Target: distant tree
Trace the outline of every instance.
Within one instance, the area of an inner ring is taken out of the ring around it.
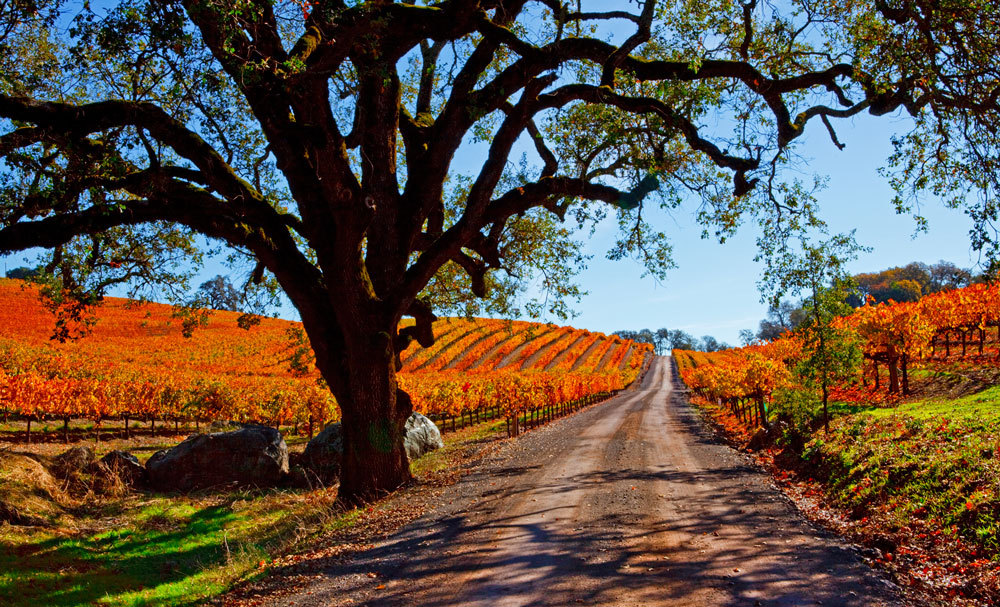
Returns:
[[[885,303],[891,300],[898,302],[909,302],[916,301],[929,292],[931,277],[929,267],[925,264],[914,262],[902,267],[894,267],[877,272],[867,273],[861,273],[854,276],[858,289],[857,296],[850,298],[849,304],[856,306],[863,305],[869,296],[877,303]]]
[[[897,301],[910,301],[908,302],[918,301],[925,293],[920,282],[910,279],[902,279],[891,284],[891,295],[890,299]]]
[[[698,339],[683,330],[669,330],[669,343],[670,349],[699,350],[701,345]]]
[[[637,331],[631,330],[620,330],[613,333],[624,339],[629,339],[641,343],[648,343],[653,345],[656,354],[663,355],[675,348],[693,350],[704,350],[704,339],[710,339],[713,345],[720,345],[712,336],[705,336],[702,341],[683,331],[661,328],[654,331],[645,328]]]
[[[706,335],[701,338],[700,349],[706,352],[713,352],[728,349],[732,346],[724,342],[721,342],[711,335]]]
[[[655,331],[646,328],[639,330],[623,330],[615,331],[614,335],[639,342],[652,344],[657,354],[664,354],[673,349],[704,350],[703,340],[707,337],[714,346],[719,344],[712,336],[706,336],[701,341],[683,330],[670,330],[666,328],[661,328]]]
[[[6,272],[6,278],[24,280],[31,280],[45,270],[42,268],[30,268],[21,266],[13,269]]]
[[[776,339],[782,334],[795,328],[802,322],[803,313],[801,303],[797,304],[787,300],[783,300],[769,307],[767,317],[760,322],[756,338],[763,341],[770,341]]]
[[[656,353],[661,355],[666,354],[670,341],[670,331],[665,328],[659,328],[654,334],[654,346]]]
[[[226,276],[219,275],[201,284],[194,298],[205,307],[218,310],[233,311],[240,311],[242,297]]]
[[[968,270],[960,268],[953,263],[942,260],[937,263],[930,266],[929,269],[930,278],[929,285],[929,293],[937,292],[969,286],[973,281],[973,274]]]
[[[919,300],[923,296],[940,291],[968,286],[974,281],[973,273],[944,260],[932,265],[914,262],[901,267],[894,267],[876,272],[855,274],[853,278],[857,285],[857,292],[848,295],[847,303],[855,307],[862,305],[871,297],[875,303],[886,303],[891,300],[898,302],[910,302]]]
[[[237,290],[226,276],[219,275],[201,284],[194,296],[174,306],[173,317],[181,320],[182,335],[190,338],[198,327],[207,326],[212,310],[219,310],[241,312],[236,321],[237,325],[246,331],[260,324],[268,307],[275,305],[275,294],[248,283],[242,290]],[[296,343],[289,346],[296,347]]]
[[[633,330],[623,330],[615,331],[613,335],[640,343],[647,343],[653,345],[657,353],[661,353],[662,345],[658,345],[658,341],[657,333],[645,328],[637,331]],[[663,328],[661,331],[665,331]]]

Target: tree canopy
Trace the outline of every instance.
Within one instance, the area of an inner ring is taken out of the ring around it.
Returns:
[[[413,338],[430,344],[434,310],[477,310],[462,293],[503,295],[491,301],[501,306],[533,275],[556,306],[580,292],[562,278],[584,264],[571,226],[589,226],[611,214],[623,228],[610,257],[637,257],[657,276],[670,266],[669,242],[643,211],[695,199],[705,230],[723,240],[748,219],[761,223],[763,253],[780,252],[792,233],[823,227],[809,182],[796,181],[796,143],[807,130],[818,130],[842,148],[836,129],[852,116],[902,114],[909,118],[888,166],[900,211],[914,211],[923,193],[938,194],[973,217],[973,245],[996,254],[998,71],[998,8],[992,0],[793,0],[782,3],[670,0],[617,3],[547,0],[442,0],[437,2],[206,0],[127,0],[79,7],[57,0],[6,0],[0,8],[0,252],[48,247],[47,269],[60,293],[85,303],[110,285],[185,284],[192,260],[220,244],[246,263],[250,283],[282,290],[300,312],[317,364],[343,410],[346,448],[342,494],[348,499],[368,497],[410,478],[400,442],[410,400],[396,388],[394,363]],[[417,321],[398,330],[403,315]]]
[[[930,265],[914,262],[902,267],[895,267],[876,272],[858,274],[853,277],[858,286],[858,295],[848,301],[854,306],[863,305],[869,296],[877,303],[886,303],[890,300],[898,302],[916,301],[926,295],[946,290],[965,287],[982,278],[974,276],[970,271],[959,267],[949,262],[942,261]]]

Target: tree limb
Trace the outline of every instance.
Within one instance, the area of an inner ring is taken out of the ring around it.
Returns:
[[[154,104],[119,101],[104,101],[78,106],[65,103],[39,101],[0,94],[0,116],[8,119],[37,124],[49,132],[59,132],[69,139],[84,139],[86,135],[124,126],[132,126],[143,129],[196,166],[214,190],[226,197],[249,205],[253,201],[263,201],[250,184],[240,178],[211,145]]]

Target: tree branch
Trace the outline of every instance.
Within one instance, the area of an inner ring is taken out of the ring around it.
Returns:
[[[752,11],[756,8],[757,0],[751,0],[743,5],[743,15],[744,37],[740,46],[740,56],[744,61],[748,61],[748,52],[753,40],[753,28]]]
[[[445,262],[456,258],[463,247],[475,245],[488,252],[491,239],[498,238],[499,232],[509,217],[537,206],[545,206],[556,213],[560,212],[555,199],[567,197],[579,197],[617,204],[628,194],[612,187],[590,183],[584,180],[564,177],[550,177],[516,189],[487,204],[480,219],[474,223],[467,214],[432,243],[405,272],[399,288],[398,300],[407,308],[419,292]],[[493,225],[489,238],[483,236],[477,225]]]
[[[22,127],[0,136],[0,157],[5,156],[14,150],[29,146],[46,140],[46,130],[36,127]]]
[[[485,280],[488,269],[485,263],[470,256],[460,250],[451,259],[459,264],[470,278],[471,284],[471,290],[474,295],[481,298],[486,297],[487,293],[486,284]]]
[[[240,201],[246,204],[256,201],[266,204],[252,186],[239,177],[211,145],[154,104],[119,101],[105,101],[78,106],[64,103],[39,101],[0,94],[0,116],[8,119],[37,124],[50,133],[60,132],[68,139],[84,139],[86,135],[124,126],[132,126],[143,129],[196,166],[214,190],[231,200]]]
[[[553,108],[562,107],[573,101],[582,101],[610,105],[636,114],[655,114],[682,134],[690,147],[705,154],[718,166],[735,171],[735,192],[738,197],[747,193],[756,181],[746,181],[746,173],[759,167],[759,161],[755,159],[736,157],[722,151],[712,142],[699,136],[697,127],[664,103],[656,99],[647,97],[631,97],[618,94],[605,87],[577,84],[564,86],[550,93],[539,97],[539,106],[543,108]]]
[[[651,33],[651,26],[657,2],[653,0],[645,0],[641,15],[637,21],[637,31],[609,56],[603,66],[601,81],[601,86],[615,87],[615,72],[634,50],[649,40]]]

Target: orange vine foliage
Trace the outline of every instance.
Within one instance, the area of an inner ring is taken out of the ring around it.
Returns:
[[[710,399],[750,399],[769,401],[775,390],[788,384],[791,378],[788,365],[801,352],[801,346],[794,337],[787,335],[783,338],[769,343],[710,353],[675,350],[674,355],[678,362],[678,368],[682,378],[689,388]]]
[[[299,377],[289,369],[287,331],[297,323],[265,318],[260,325],[247,332],[236,325],[237,313],[213,312],[213,322],[190,338],[183,338],[179,322],[172,317],[170,306],[109,298],[100,311],[100,320],[89,337],[62,344],[50,340],[53,319],[42,307],[33,288],[16,281],[1,280],[0,289],[0,407],[31,417],[84,417],[92,419],[119,418],[227,419],[273,423],[304,421],[311,415],[318,423],[337,418],[334,398],[316,382],[316,377]]]
[[[91,335],[77,341],[60,344],[49,339],[53,326],[52,318],[39,301],[35,287],[18,281],[0,279],[0,408],[30,418],[59,417],[210,420],[227,419],[276,425],[312,421],[322,424],[340,417],[335,401],[314,371],[304,376],[291,370],[289,332],[301,325],[288,321],[267,318],[249,331],[238,328],[235,313],[214,311],[208,325],[185,339],[170,306],[107,298]],[[585,350],[574,348],[556,371],[540,371],[585,331],[518,321],[455,318],[439,320],[433,328],[439,340],[430,348],[412,347],[401,356],[405,368],[397,375],[400,386],[410,394],[417,410],[430,414],[452,414],[500,405],[510,413],[623,388],[637,376],[643,357],[605,373],[565,373]],[[529,369],[516,372],[531,354],[554,337],[554,332],[565,336]],[[497,370],[495,366],[522,344],[528,344],[506,370]],[[469,368],[498,344],[503,344],[485,364]],[[617,340],[596,333],[579,343]]]
[[[937,340],[948,340],[951,333],[957,332],[963,335],[977,331],[983,345],[985,329],[1000,326],[1000,284],[976,284],[965,288],[935,293],[915,302],[861,306],[850,315],[834,320],[837,327],[858,333],[866,358],[889,365],[918,366],[926,362],[935,349]],[[770,343],[712,353],[675,350],[674,355],[681,377],[688,386],[704,397],[722,400],[753,398],[769,400],[773,391],[791,381],[790,368],[802,358],[801,343],[793,333],[787,333]],[[838,397],[872,399],[872,392],[852,386],[837,386]]]
[[[552,361],[547,362],[544,366],[540,365],[543,369],[550,371],[569,371],[576,362],[585,353],[596,343],[602,338],[602,335],[597,333],[586,333],[583,339],[577,341],[567,350],[560,353],[563,357],[559,361],[554,360],[560,355],[554,356]]]

